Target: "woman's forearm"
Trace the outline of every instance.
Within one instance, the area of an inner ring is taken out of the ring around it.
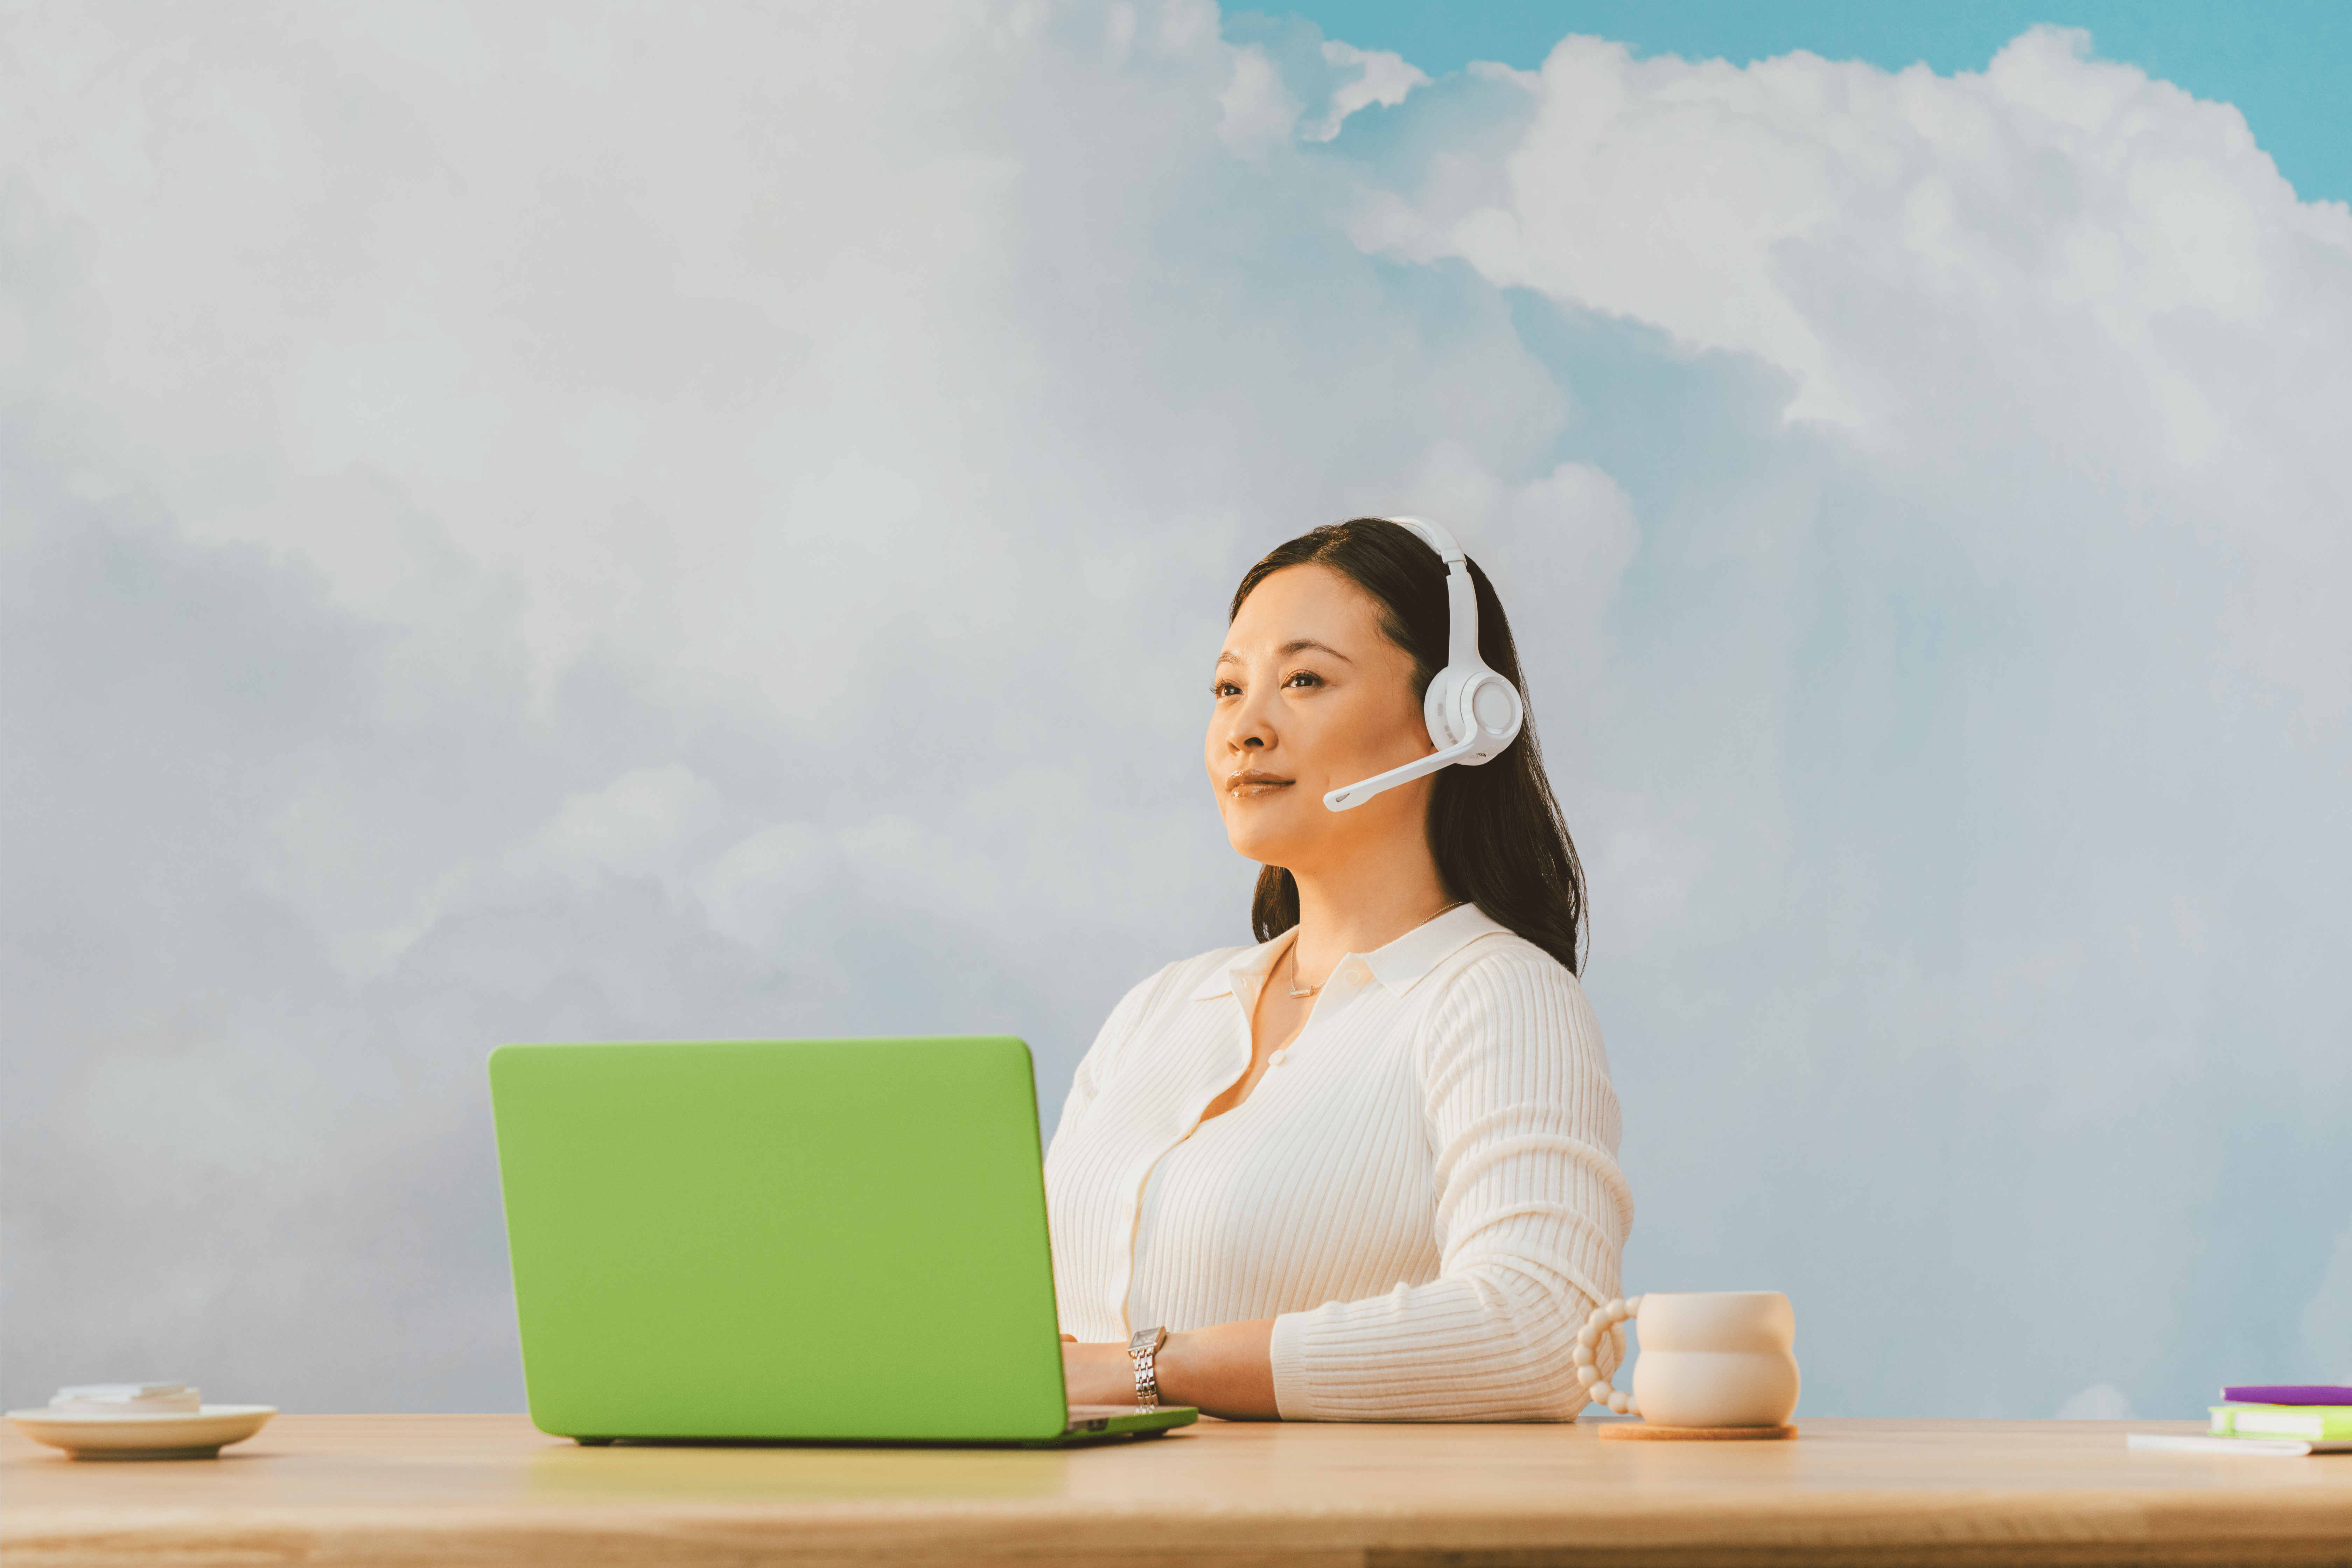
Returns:
[[[1270,1360],[1272,1319],[1171,1332],[1155,1359],[1156,1380],[1162,1404],[1192,1405],[1223,1419],[1278,1419]],[[1125,1346],[1119,1343],[1077,1343],[1064,1337],[1066,1389],[1071,1405],[1125,1405],[1133,1399],[1133,1366]]]
[[[1157,1382],[1164,1403],[1197,1405],[1205,1413],[1227,1419],[1278,1419],[1270,1355],[1273,1318],[1171,1333],[1156,1360]]]

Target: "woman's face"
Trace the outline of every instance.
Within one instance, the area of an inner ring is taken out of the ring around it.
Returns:
[[[1206,735],[1205,765],[1234,847],[1245,858],[1305,874],[1394,834],[1424,834],[1430,783],[1426,778],[1387,791],[1346,812],[1331,812],[1322,802],[1326,793],[1412,761],[1433,751],[1414,685],[1412,659],[1381,631],[1379,604],[1342,574],[1319,565],[1300,565],[1275,572],[1252,592],[1233,621],[1213,674],[1214,706]]]

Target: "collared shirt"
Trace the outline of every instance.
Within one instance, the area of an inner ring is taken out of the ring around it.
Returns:
[[[1204,1122],[1201,1114],[1252,1062],[1250,1018],[1260,989],[1287,959],[1293,934],[1171,964],[1127,994],[1081,1064],[1045,1163],[1056,1286],[1065,1331],[1089,1342],[1124,1340],[1135,1327],[1190,1328],[1272,1317],[1276,1404],[1285,1418],[1381,1420],[1570,1419],[1585,1401],[1571,1362],[1575,1335],[1591,1307],[1614,1297],[1633,1200],[1615,1157],[1621,1120],[1597,1024],[1576,977],[1549,955],[1465,904],[1372,952],[1343,957],[1303,1026],[1242,1105]]]

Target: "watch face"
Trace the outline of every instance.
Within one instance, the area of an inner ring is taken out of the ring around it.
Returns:
[[[1136,1331],[1131,1338],[1128,1348],[1131,1355],[1155,1352],[1165,1334],[1163,1329],[1154,1328]]]

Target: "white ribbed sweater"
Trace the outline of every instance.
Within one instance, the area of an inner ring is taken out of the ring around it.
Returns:
[[[1272,1359],[1278,1410],[1289,1420],[1570,1420],[1585,1401],[1571,1363],[1575,1333],[1593,1304],[1614,1297],[1633,1199],[1615,1158],[1621,1120],[1597,1024],[1576,977],[1547,953],[1465,905],[1373,952],[1343,959],[1297,1039],[1241,1106],[1205,1123],[1200,1115],[1250,1064],[1249,1013],[1291,937],[1171,963],[1123,998],[1080,1066],[1045,1165],[1063,1330],[1086,1342],[1123,1341],[1136,1325],[1184,1329],[1275,1316]]]

